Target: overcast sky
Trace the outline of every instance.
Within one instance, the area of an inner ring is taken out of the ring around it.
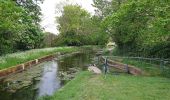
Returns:
[[[42,14],[43,14],[42,19],[41,25],[44,29],[45,27],[45,31],[50,32],[56,34],[58,34],[59,33],[56,27],[55,18],[56,16],[60,16],[61,15],[58,11],[57,8],[61,8],[61,4],[59,3],[63,2],[61,3],[71,4],[69,3],[75,4],[79,4],[83,8],[85,9],[92,14],[94,14],[94,9],[91,4],[94,2],[91,0],[45,0],[43,4],[39,5],[41,6]]]

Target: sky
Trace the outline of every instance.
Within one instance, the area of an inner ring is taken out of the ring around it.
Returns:
[[[44,0],[44,3],[40,5],[42,12],[41,10],[42,14],[42,20],[41,25],[44,29],[46,32],[50,32],[55,34],[59,34],[59,31],[57,30],[57,26],[55,17],[57,16],[61,16],[61,12],[60,14],[59,9],[61,9],[62,8],[61,3],[64,4],[77,4],[81,6],[85,9],[92,14],[94,14],[94,9],[91,4],[94,2],[91,0]]]

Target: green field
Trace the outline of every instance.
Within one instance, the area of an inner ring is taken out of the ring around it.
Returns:
[[[95,75],[89,72],[84,71],[84,72],[79,73],[76,78],[71,81],[53,95],[54,96],[41,98],[43,100],[170,100],[170,79],[159,77],[144,77],[140,76],[124,75],[113,75],[109,74],[105,76],[103,75]]]

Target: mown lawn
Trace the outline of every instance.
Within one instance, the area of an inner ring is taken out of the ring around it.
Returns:
[[[89,72],[84,71],[86,72],[81,72],[78,76],[67,84],[53,95],[54,96],[41,98],[43,100],[170,100],[170,79],[166,78],[158,77],[144,77],[140,76],[124,75],[113,75],[109,74],[105,77],[104,75],[95,75]]]
[[[35,59],[48,55],[57,53],[58,52],[64,53],[76,51],[79,49],[75,47],[56,47],[54,48],[49,48],[39,49],[35,49],[23,52],[14,53],[3,56],[0,57],[0,70],[14,66],[18,64],[19,64]]]

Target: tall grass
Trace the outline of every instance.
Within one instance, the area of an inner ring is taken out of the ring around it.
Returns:
[[[27,51],[14,53],[5,55],[6,56],[1,56],[0,59],[0,70],[11,67],[11,66],[15,66],[15,65],[23,63],[37,58],[45,56],[45,55],[54,54],[57,52],[64,52],[62,53],[75,51],[79,48],[73,47],[56,47],[54,48],[49,48],[39,49],[35,49]]]
[[[130,65],[134,65],[132,66],[137,67],[141,69],[144,73],[144,75],[149,76],[157,76],[170,77],[170,68],[169,64],[164,65],[160,65],[160,62],[158,61],[143,60],[141,59],[134,59],[128,58],[118,57],[114,56],[116,57],[112,57],[108,58],[111,59],[115,61]]]
[[[126,64],[132,65],[141,69],[145,72],[145,75],[154,76],[161,76],[162,73],[159,65],[146,62],[147,61],[140,61],[132,59],[123,59],[123,61],[122,62]]]

